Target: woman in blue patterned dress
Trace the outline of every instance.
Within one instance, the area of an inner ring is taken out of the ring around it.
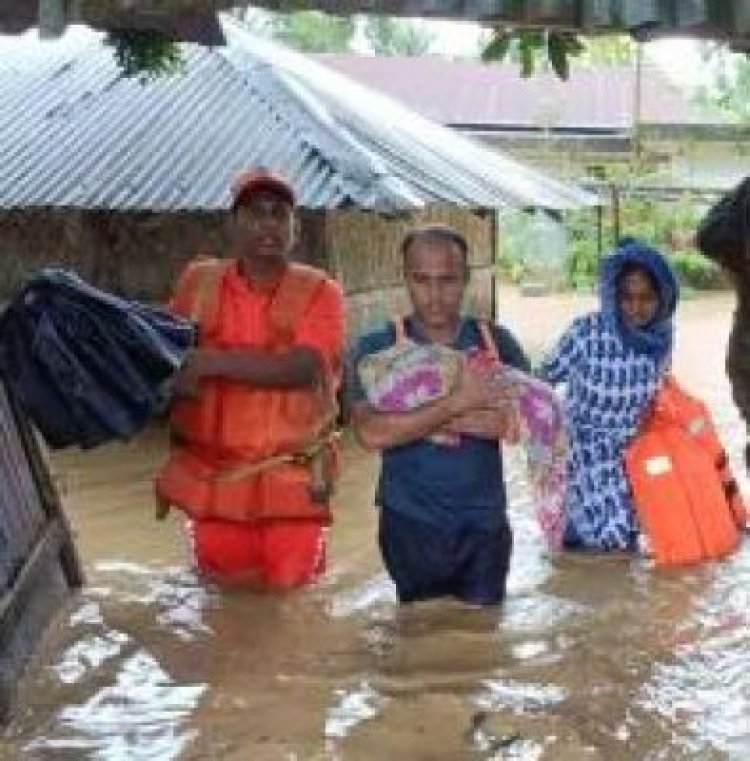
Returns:
[[[658,387],[663,373],[669,366],[673,341],[672,319],[678,299],[678,284],[664,257],[652,248],[634,239],[626,239],[601,264],[600,309],[575,319],[542,364],[540,375],[550,383],[566,383],[565,402],[569,445],[567,469],[565,547],[607,550],[631,550],[637,547],[638,525],[624,468],[624,453]]]

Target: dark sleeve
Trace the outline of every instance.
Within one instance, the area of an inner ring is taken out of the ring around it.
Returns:
[[[367,400],[358,370],[358,365],[364,357],[382,350],[393,344],[396,336],[390,328],[376,333],[370,333],[360,337],[347,353],[345,365],[345,386],[346,400],[349,405]]]
[[[363,350],[361,339],[348,349],[345,360],[345,386],[346,398],[349,405],[366,400],[366,398],[357,368],[358,363],[365,354]]]
[[[531,371],[531,365],[529,360],[516,338],[510,331],[502,326],[494,326],[494,336],[499,355],[503,363],[527,373]]]

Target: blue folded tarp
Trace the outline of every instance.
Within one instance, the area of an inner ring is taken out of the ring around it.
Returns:
[[[87,449],[115,439],[127,439],[142,429],[147,420],[166,406],[169,379],[180,366],[193,342],[194,332],[191,324],[164,311],[95,289],[75,274],[61,269],[45,269],[29,281],[12,301],[0,318],[0,371],[21,401],[26,411],[52,448],[60,448],[76,444]]]

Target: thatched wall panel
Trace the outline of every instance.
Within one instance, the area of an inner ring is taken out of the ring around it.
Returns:
[[[0,298],[8,298],[27,277],[45,266],[59,266],[72,269],[94,285],[135,298],[160,301],[168,295],[179,272],[189,258],[198,254],[220,255],[228,250],[225,215],[220,213],[194,214],[143,214],[116,215],[105,212],[41,211],[0,212]],[[325,216],[319,213],[302,214],[300,223],[301,243],[294,256],[327,269],[325,246]]]
[[[72,269],[94,285],[133,297],[159,301],[168,294],[175,276],[187,259],[198,252],[222,251],[225,245],[223,223],[220,215],[161,215],[153,214],[115,215],[103,212],[51,211],[40,210],[4,212],[0,216],[0,298],[7,298],[27,276],[46,266],[59,266]]]

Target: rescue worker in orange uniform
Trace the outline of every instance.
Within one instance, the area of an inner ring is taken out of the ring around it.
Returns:
[[[156,494],[162,508],[177,507],[186,513],[197,569],[218,582],[264,589],[290,589],[312,581],[323,571],[325,559],[325,528],[330,519],[329,501],[338,458],[335,447],[336,393],[340,381],[344,333],[344,303],[341,288],[320,270],[287,260],[295,241],[295,191],[278,173],[258,168],[239,175],[232,188],[230,257],[225,259],[197,259],[190,263],[180,278],[171,302],[171,310],[196,322],[198,333],[197,346],[176,377],[170,419],[172,436],[170,456],[156,478]]]

